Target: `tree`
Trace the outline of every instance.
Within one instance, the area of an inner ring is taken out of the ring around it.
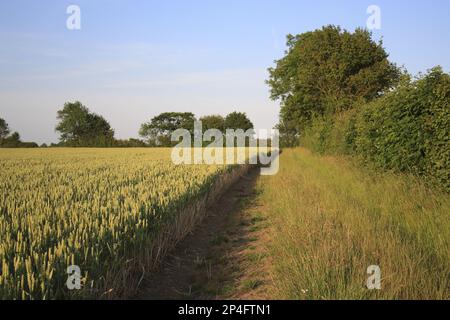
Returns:
[[[295,123],[292,122],[292,120],[289,122],[286,120],[281,119],[280,121],[275,127],[279,132],[280,146],[283,147],[292,147],[296,145],[299,138],[299,135],[295,128],[296,128]]]
[[[20,142],[20,134],[18,132],[14,132],[9,138],[12,141]]]
[[[194,130],[195,117],[193,113],[167,112],[168,113],[163,113],[151,119],[151,122],[143,123],[139,132],[140,136],[148,140],[148,144],[156,146],[172,146],[171,137],[172,132],[178,129],[185,129],[190,131],[193,136]]]
[[[254,131],[252,130],[248,132],[247,131],[254,128],[253,124],[247,116],[246,113],[236,112],[232,112],[226,116],[224,124],[225,130],[230,129],[237,131],[238,130],[243,130],[245,134],[244,139],[245,137],[245,145],[249,145],[250,141],[254,139],[253,134],[254,136]],[[226,133],[226,142],[233,141],[234,145],[238,143],[239,139],[237,139],[235,135],[230,134]]]
[[[199,120],[203,123],[202,124],[203,131],[206,131],[210,129],[215,129],[219,130],[223,133],[225,126],[225,120],[222,116],[218,115],[208,115],[201,118]]]
[[[16,148],[21,147],[22,142],[21,142],[19,133],[18,132],[14,132],[9,136],[1,140],[1,146],[5,148]]]
[[[101,116],[96,114],[89,114],[88,119],[89,126],[88,129],[89,129],[86,136],[87,142],[90,143],[90,146],[111,146],[114,142],[114,131],[111,127],[109,123]]]
[[[371,33],[362,29],[357,29],[353,34],[335,26],[327,26],[318,30],[297,35],[287,35],[287,42],[288,50],[283,58],[275,62],[276,66],[269,69],[270,77],[267,82],[271,88],[271,99],[281,101],[280,127],[290,133],[294,132],[299,133],[307,126],[311,118],[315,115],[333,114],[377,98],[395,85],[399,78],[400,72],[396,66],[388,61],[388,55],[382,46],[382,41],[377,43],[371,39]]]
[[[21,139],[19,132],[15,132],[10,135],[9,136],[10,131],[9,127],[5,120],[1,118],[0,119],[0,147],[5,148],[34,148],[39,146],[36,143],[32,142],[22,142]]]
[[[231,129],[236,130],[241,129],[245,131],[255,128],[253,124],[247,116],[246,113],[237,112],[233,112],[229,114],[228,114],[225,119],[224,124],[225,129]]]
[[[149,146],[143,141],[138,139],[131,138],[127,140],[115,140],[114,147],[127,148],[133,148],[138,147],[140,148]]]
[[[60,140],[63,144],[73,146],[110,146],[114,140],[114,130],[111,128],[109,123],[101,116],[90,112],[89,109],[77,101],[73,103],[66,103],[63,108],[64,109],[58,111],[57,116],[59,122],[55,130],[60,132]]]
[[[0,118],[0,140],[2,140],[6,138],[10,132],[9,130],[9,126],[8,125],[4,119]]]
[[[60,131],[60,141],[65,143],[79,141],[81,140],[88,130],[88,120],[89,110],[78,101],[74,103],[65,103],[63,109],[57,112],[57,119],[60,121],[56,127],[56,131]]]

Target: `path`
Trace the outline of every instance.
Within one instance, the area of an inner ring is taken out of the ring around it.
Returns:
[[[264,219],[258,211],[257,193],[257,181],[260,170],[256,168],[251,170],[237,182],[223,195],[219,201],[209,208],[209,216],[171,252],[162,264],[160,271],[145,279],[141,285],[137,299],[266,299],[270,281],[266,271],[267,265],[264,242],[264,230],[265,226]]]

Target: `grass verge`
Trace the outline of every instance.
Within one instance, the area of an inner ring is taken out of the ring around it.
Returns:
[[[273,235],[269,244],[276,298],[287,299],[449,299],[450,252],[450,198],[448,194],[427,188],[416,177],[386,173],[377,173],[358,166],[346,158],[334,157],[322,157],[311,153],[304,149],[294,149],[283,152],[280,162],[281,167],[278,175],[262,177],[263,192],[261,196],[266,208],[265,213],[271,224]],[[367,290],[366,283],[368,276],[367,269],[371,264],[380,266],[382,279],[381,290]]]

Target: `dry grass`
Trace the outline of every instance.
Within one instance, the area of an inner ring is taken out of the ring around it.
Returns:
[[[388,173],[378,174],[357,166],[346,159],[316,156],[303,149],[285,150],[281,158],[279,175],[261,178],[265,189],[262,196],[269,209],[265,211],[274,227],[273,240],[270,244],[273,265],[273,272],[278,298],[287,299],[449,299],[449,284],[450,198],[448,194],[430,190],[413,177]],[[368,277],[366,270],[369,265],[380,265],[382,274],[382,290],[368,290],[365,285]]]

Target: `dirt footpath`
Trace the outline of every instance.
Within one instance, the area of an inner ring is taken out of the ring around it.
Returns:
[[[258,203],[258,193],[257,182],[260,170],[256,168],[251,170],[230,188],[208,211],[208,215],[201,224],[194,229],[167,257],[163,263],[159,272],[147,277],[141,284],[137,299],[261,299],[270,298],[271,284],[269,273],[270,262],[267,253],[268,229],[261,208]]]

